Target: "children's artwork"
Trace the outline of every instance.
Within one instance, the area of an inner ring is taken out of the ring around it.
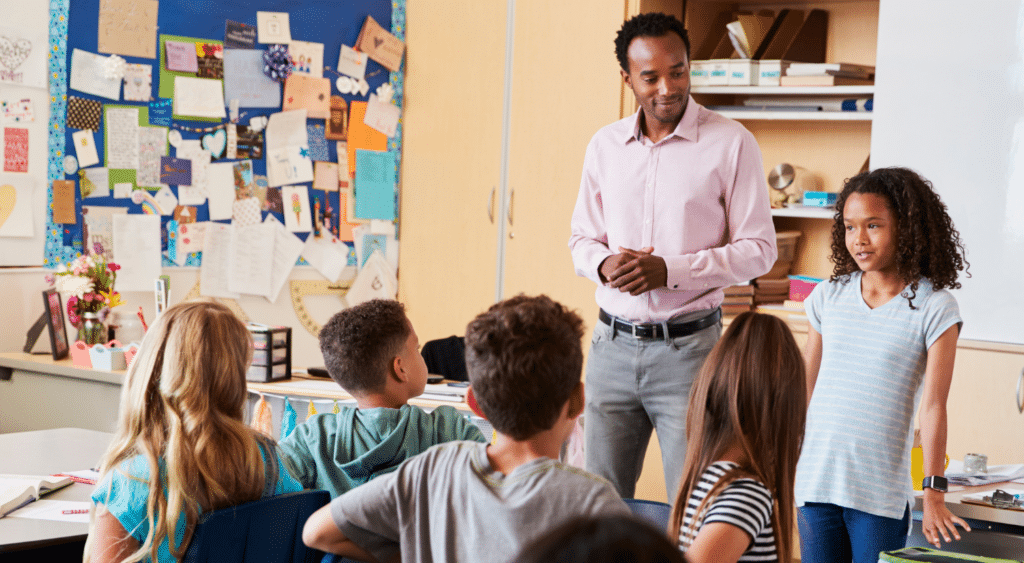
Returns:
[[[34,179],[29,176],[0,175],[0,237],[33,237],[34,231],[32,203],[34,188]]]
[[[99,130],[101,115],[102,117],[102,103],[98,101],[69,95],[68,100],[66,125],[70,128],[95,131]]]
[[[99,163],[99,159],[94,138],[94,131],[87,129],[72,133],[73,142],[80,167],[85,168]],[[84,190],[83,197],[85,197]]]
[[[314,167],[314,188],[326,191],[338,191],[338,166],[336,163],[316,161]]]
[[[117,278],[117,288],[120,292],[139,291],[152,292],[153,282],[161,273],[161,219],[159,215],[137,214],[126,214],[113,216],[113,253],[114,261],[121,266]]]
[[[307,113],[304,109],[278,112],[270,115],[266,128],[266,148],[270,150],[295,145],[308,146],[308,141],[306,125]]]
[[[257,25],[259,42],[266,44],[287,44],[291,42],[291,38],[289,16],[288,12],[277,12],[257,11]]]
[[[225,21],[224,47],[228,49],[254,49],[256,45],[256,41],[257,29],[253,26],[230,20]]]
[[[368,57],[367,53],[358,51],[346,45],[342,45],[341,47],[337,69],[338,72],[356,79],[364,79]]]
[[[349,128],[347,141],[348,169],[353,173],[356,169],[356,150],[363,149],[377,151],[383,151],[387,149],[387,136],[365,124],[364,119],[367,107],[367,102],[352,101],[350,105]]]
[[[149,121],[150,125],[168,127],[170,126],[173,112],[173,99],[160,99],[149,103]]]
[[[350,308],[375,298],[393,299],[397,293],[397,279],[380,252],[376,252],[370,255],[352,283],[345,297],[346,303]]]
[[[113,216],[118,215],[123,215],[127,213],[127,208],[120,207],[92,206],[82,205],[82,216],[84,221],[83,230],[83,241],[86,247],[93,250],[98,250],[109,261],[113,259]]]
[[[271,108],[281,107],[281,84],[263,74],[262,50],[244,49],[227,49],[224,53],[224,96],[227,101],[237,98],[240,107]]]
[[[221,119],[226,116],[222,82],[221,80],[199,78],[184,76],[174,76],[174,116],[213,118]]]
[[[213,78],[220,79],[224,77],[224,65],[223,46],[218,43],[196,43],[195,47],[198,60],[198,69],[197,76],[201,78]]]
[[[47,57],[48,43],[46,34],[37,33],[6,27],[0,27],[0,84],[23,86],[37,88],[47,88]],[[11,22],[11,18],[7,17],[6,21]]]
[[[344,98],[340,96],[331,96],[330,101],[330,115],[326,122],[326,127],[325,138],[329,140],[344,141],[347,137],[348,121],[348,105]]]
[[[232,163],[233,168],[232,172],[236,199],[245,199],[252,198],[254,194],[254,186],[252,162],[247,160]]]
[[[28,133],[28,129],[4,127],[4,172],[28,172],[28,146],[29,142]]]
[[[54,180],[52,184],[52,217],[54,223],[75,225],[77,220],[75,205],[75,182],[70,180]]]
[[[198,57],[195,43],[172,40],[166,40],[164,44],[165,48],[166,68],[171,71],[190,73],[197,73],[199,69],[198,62]]]
[[[197,214],[197,207],[193,206],[179,205],[175,207],[173,215],[174,220],[179,224],[195,223]]]
[[[166,216],[172,215],[174,211],[178,206],[178,200],[169,186],[163,185],[152,197],[156,204],[160,214]]]
[[[142,64],[127,64],[124,79],[124,89],[123,96],[126,101],[148,102],[151,98],[152,92],[152,65]]]
[[[109,180],[109,175],[107,167],[92,167],[78,170],[79,180],[79,189],[83,198],[98,197],[110,197]]]
[[[289,146],[277,149],[268,150],[267,163],[268,182],[270,186],[275,187],[290,183],[298,183],[313,182],[313,169],[309,154],[308,148],[304,146]]]
[[[186,186],[191,185],[191,161],[183,159],[167,156],[160,156],[160,166],[159,183],[179,186],[184,185]]]
[[[125,55],[133,57],[155,59],[158,0],[100,0],[97,45],[97,50],[102,53]]]
[[[283,111],[299,109],[306,109],[308,119],[327,119],[330,115],[330,80],[326,78],[319,78],[296,74],[291,74],[285,82],[282,109]]]
[[[162,181],[161,158],[167,154],[167,129],[160,127],[139,127],[139,166],[137,174],[137,185],[147,187],[151,187],[167,183]]]
[[[380,26],[371,16],[367,16],[355,44],[356,49],[367,54],[372,59],[376,61],[392,72],[397,72],[400,67],[404,53],[405,43]]]
[[[253,159],[258,160],[263,158],[264,143],[262,130],[258,131],[246,126],[239,125],[235,125],[236,135],[236,158],[241,159]]]
[[[309,199],[308,188],[304,186],[284,186],[281,191],[285,209],[284,210],[285,225],[289,231],[296,232],[308,232],[312,230],[312,219]]]
[[[107,106],[105,110],[105,150],[106,164],[107,168],[137,170],[139,166],[139,107],[111,107]]]
[[[103,67],[108,57],[106,57],[75,48],[72,53],[71,66],[69,81],[69,88],[78,91],[100,97],[116,100],[120,99],[121,78],[107,78]]]
[[[395,157],[394,153],[383,151],[358,150],[355,183],[356,216],[363,219],[378,219],[393,220],[395,216]]]
[[[291,70],[293,74],[297,73],[317,78],[323,78],[323,57],[324,45],[320,43],[293,40],[288,45],[288,53],[292,63]]]
[[[224,128],[221,128],[206,134],[201,138],[201,147],[209,153],[211,160],[217,160],[223,158],[225,155],[227,144],[227,134]]]
[[[179,159],[189,160],[191,164],[191,186],[178,186],[179,201],[183,205],[199,205],[206,202],[208,192],[207,183],[207,170],[210,163],[210,152],[203,149],[199,140],[191,139],[183,140],[176,150],[176,154]]]
[[[360,263],[360,267],[365,266],[366,262],[373,253],[373,252],[378,251],[383,256],[385,256],[387,244],[387,236],[382,234],[368,234],[363,236],[362,241],[362,263]]]
[[[134,184],[131,182],[113,182],[113,188],[114,198],[119,199],[123,199],[130,198],[131,194],[134,189]]]
[[[274,188],[266,187],[264,206],[264,210],[266,211],[279,213],[283,215],[284,211],[283,200],[281,188]]]
[[[247,198],[237,199],[232,204],[232,222],[237,228],[261,223],[261,203],[256,197],[245,197]]]
[[[325,161],[329,160],[329,151],[327,142],[325,136],[325,126],[319,123],[309,123],[307,126],[307,136],[309,148],[309,156],[311,160],[318,161]]]
[[[368,126],[392,138],[396,133],[397,126],[401,113],[400,108],[390,103],[384,102],[379,99],[376,94],[371,94],[367,103],[367,109],[364,118],[364,123]]]
[[[20,122],[30,122],[34,120],[32,105],[31,99],[22,99],[16,101],[0,100],[0,109],[5,120],[9,122],[19,123]]]
[[[202,251],[207,223],[205,222],[183,223],[179,222],[177,228],[178,234],[177,241],[175,262],[180,266],[184,265],[189,255]]]

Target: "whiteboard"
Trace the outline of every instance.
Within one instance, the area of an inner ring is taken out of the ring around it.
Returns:
[[[872,128],[871,168],[902,165],[916,170],[932,182],[946,205],[966,249],[972,278],[961,277],[963,288],[953,292],[959,303],[964,323],[961,338],[1024,345],[1024,100],[1024,4],[1018,0],[985,0],[981,2],[934,0],[926,4],[909,0],[886,0],[880,4],[874,121]]]

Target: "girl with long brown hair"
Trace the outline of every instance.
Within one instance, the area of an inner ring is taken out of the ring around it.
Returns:
[[[252,356],[251,338],[243,323],[224,305],[210,301],[194,301],[177,304],[165,311],[147,333],[123,383],[117,429],[100,467],[101,480],[92,497],[94,506],[85,555],[86,562],[178,561],[183,558],[200,514],[273,495],[302,490],[280,461],[274,442],[243,423],[243,411],[246,394],[245,375]]]
[[[778,317],[750,312],[737,316],[710,353],[693,386],[687,418],[688,449],[680,487],[671,518],[670,535],[678,534],[679,546],[690,563],[705,561],[789,561],[792,551],[791,532],[794,521],[793,483],[803,435],[806,405],[805,371],[801,353],[787,325]]]

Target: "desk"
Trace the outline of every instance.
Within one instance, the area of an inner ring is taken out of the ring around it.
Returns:
[[[1019,488],[1020,484],[1006,483],[999,483],[966,488],[960,491],[950,492],[945,495],[945,503],[950,512],[968,521],[972,528],[972,532],[961,533],[962,540],[943,545],[942,550],[992,557],[1019,559],[1024,551],[1024,511],[1011,510],[960,502],[961,497],[965,494],[991,490],[997,488]],[[911,535],[907,542],[907,546],[929,546],[921,532],[921,522],[923,506],[921,497],[917,497],[915,501]]]
[[[47,475],[63,471],[72,471],[96,467],[112,438],[112,434],[79,428],[58,428],[45,430],[4,434],[0,434],[0,473]],[[54,544],[84,540],[88,532],[88,524],[19,518],[1,518],[0,523],[0,553],[36,548]],[[43,498],[54,500],[89,501],[94,486],[74,483]]]

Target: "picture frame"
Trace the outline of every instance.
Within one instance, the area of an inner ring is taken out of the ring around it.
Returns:
[[[70,348],[66,332],[64,311],[60,295],[53,287],[42,292],[44,307],[47,317],[47,323],[53,360],[59,360],[68,356]]]

